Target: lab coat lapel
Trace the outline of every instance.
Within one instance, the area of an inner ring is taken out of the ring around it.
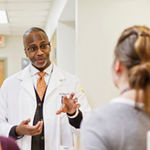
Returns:
[[[30,67],[30,65],[28,66],[23,70],[21,72],[18,77],[21,81],[21,86],[33,97],[31,98],[35,98],[35,93],[33,83],[29,69]]]
[[[49,84],[47,89],[45,98],[47,98],[48,95],[52,93],[53,89],[54,90],[62,84],[65,79],[64,76],[61,71],[57,66],[53,64],[53,71],[50,79]]]

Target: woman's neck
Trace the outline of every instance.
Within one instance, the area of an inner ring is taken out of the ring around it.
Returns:
[[[123,92],[120,96],[130,100],[132,101],[136,101],[136,97],[138,98],[137,100],[139,102],[143,102],[143,96],[144,98],[143,93],[140,89],[140,91],[138,91],[138,97],[137,96],[137,91],[134,89],[128,89],[130,90],[126,90],[124,93]]]
[[[120,92],[120,96],[131,100],[135,100],[136,96],[136,94],[135,90],[131,89],[128,82],[122,82],[122,84],[119,84],[118,87]]]

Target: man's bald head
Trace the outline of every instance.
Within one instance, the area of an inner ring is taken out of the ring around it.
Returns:
[[[25,45],[26,41],[26,38],[30,33],[35,32],[43,32],[46,36],[48,41],[49,41],[48,38],[48,37],[45,31],[42,29],[38,27],[34,27],[30,28],[26,31],[25,32],[23,36],[23,43],[25,47],[26,43]]]

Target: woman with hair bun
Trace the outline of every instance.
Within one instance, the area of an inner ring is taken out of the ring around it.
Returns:
[[[116,45],[114,53],[113,74],[113,81],[116,86],[120,91],[120,95],[112,100],[111,102],[95,110],[88,116],[83,121],[81,129],[81,139],[83,150],[146,150],[146,139],[147,131],[150,130],[150,28],[143,26],[133,26],[123,31]]]

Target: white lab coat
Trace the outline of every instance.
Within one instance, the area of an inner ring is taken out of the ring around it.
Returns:
[[[45,97],[43,108],[43,114],[45,134],[45,150],[53,150],[68,149],[72,147],[74,150],[74,134],[77,130],[69,124],[68,119],[65,113],[59,114],[61,115],[56,115],[56,111],[61,107],[61,97],[64,95],[69,95],[73,92],[75,92],[75,96],[79,98],[79,102],[81,105],[80,109],[84,115],[85,112],[91,110],[88,104],[84,93],[80,88],[80,84],[78,79],[74,76],[60,70],[57,66],[53,65],[53,72],[47,90]],[[32,125],[35,112],[36,108],[36,98],[32,80],[29,69],[30,64],[23,70],[19,72],[5,80],[1,88],[0,107],[0,135],[8,136],[9,133],[12,126],[20,124],[20,122],[29,118],[31,119],[30,125]],[[18,145],[20,146],[21,150],[31,150],[31,136],[25,136],[17,141]]]

